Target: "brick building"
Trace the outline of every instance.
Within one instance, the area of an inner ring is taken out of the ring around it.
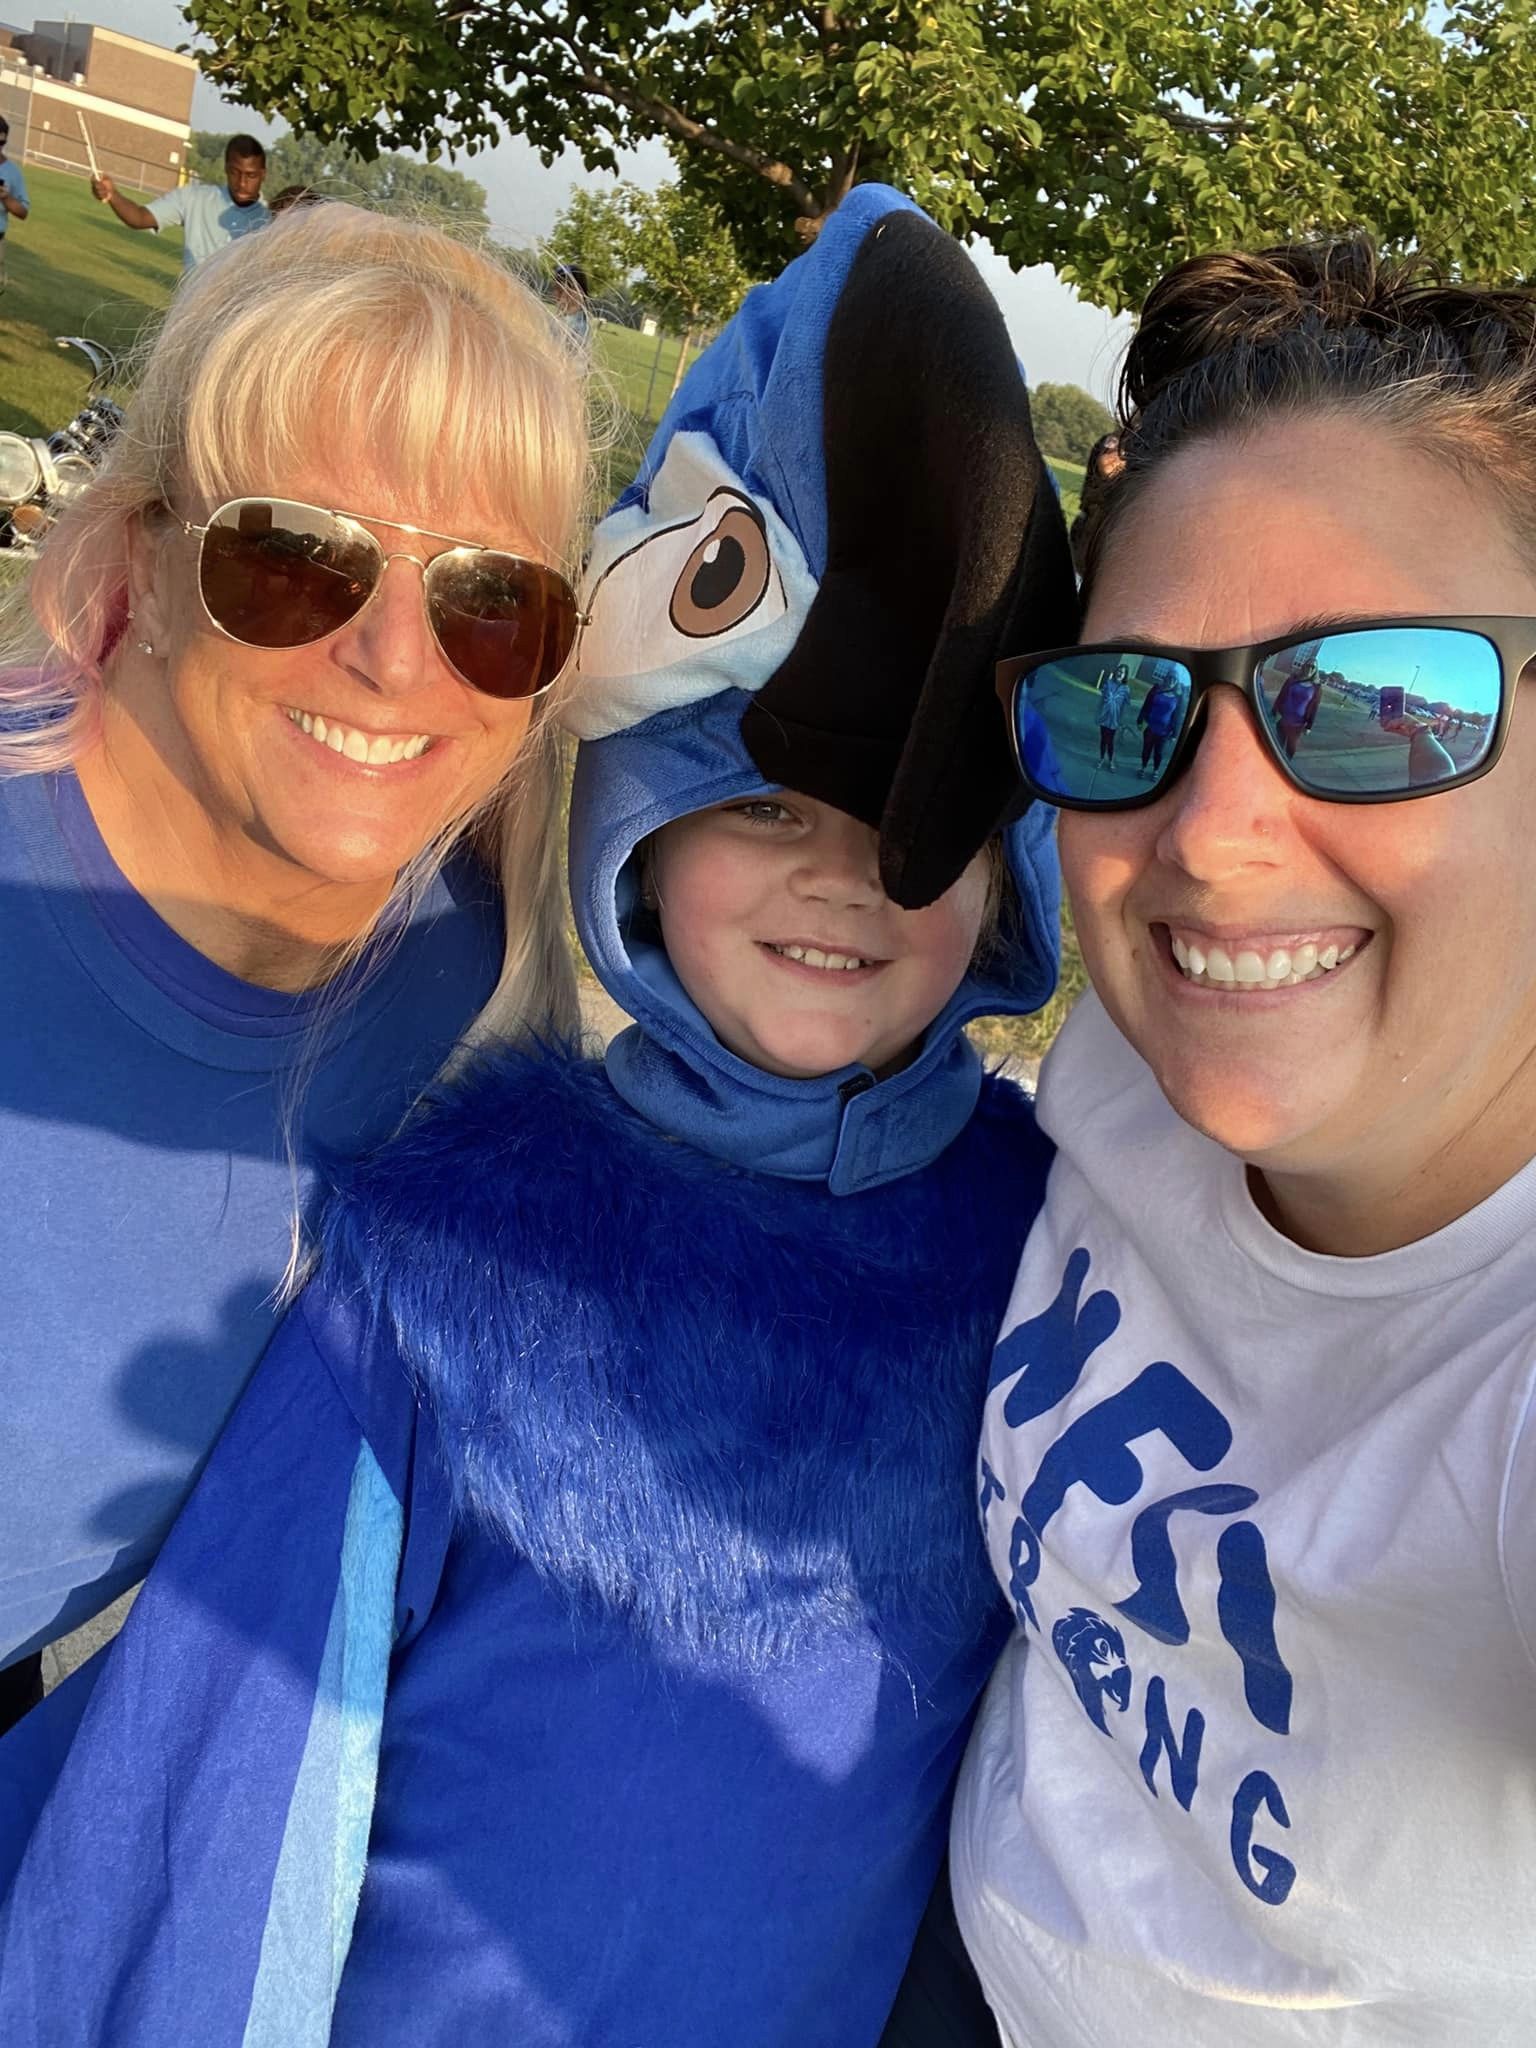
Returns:
[[[38,21],[29,31],[0,24],[0,111],[10,123],[9,155],[20,161],[89,176],[89,164],[81,122],[87,125],[101,169],[129,188],[156,194],[176,186],[184,178],[196,68],[195,59],[119,32],[76,21]]]

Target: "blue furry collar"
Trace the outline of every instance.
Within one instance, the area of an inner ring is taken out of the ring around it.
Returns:
[[[855,1197],[734,1169],[661,1135],[619,1100],[599,1065],[566,1057],[499,1052],[355,1176],[328,1219],[326,1253],[340,1286],[354,1280],[404,1359],[435,1419],[460,1516],[507,1539],[579,1613],[622,1618],[660,1653],[761,1661],[822,1628],[871,1627],[923,1663],[971,1640],[994,1595],[972,1508],[974,1454],[990,1351],[1025,1234],[1042,1197],[1049,1150],[1020,1091],[988,1078],[971,1124],[930,1167]]]

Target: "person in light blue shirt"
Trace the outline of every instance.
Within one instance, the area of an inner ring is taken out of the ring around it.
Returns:
[[[6,157],[5,151],[9,136],[8,123],[0,117],[0,291],[4,290],[6,237],[11,219],[25,220],[29,214],[30,202],[20,166]]]
[[[232,241],[266,226],[272,214],[260,195],[267,168],[265,149],[256,138],[243,134],[232,137],[226,149],[224,187],[195,182],[173,189],[144,206],[120,193],[109,175],[92,178],[92,194],[107,204],[124,224],[137,230],[154,231],[179,224],[183,231],[183,269],[185,274]]]

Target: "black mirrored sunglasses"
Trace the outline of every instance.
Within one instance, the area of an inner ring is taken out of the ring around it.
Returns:
[[[217,630],[241,644],[268,649],[293,649],[325,639],[355,618],[376,594],[392,556],[356,516],[283,498],[244,497],[220,505],[202,525],[178,522],[198,543],[198,586],[204,609]],[[581,618],[575,593],[565,577],[545,564],[410,524],[366,515],[370,524],[451,543],[422,565],[423,602],[433,635],[448,665],[470,688],[500,699],[535,697],[555,683],[570,658]]]
[[[1283,774],[1308,796],[1344,803],[1395,802],[1456,788],[1487,772],[1499,758],[1519,677],[1536,655],[1536,618],[1455,616],[1359,621],[1232,649],[1188,650],[1137,642],[1098,643],[1014,657],[999,664],[996,679],[1023,779],[1034,794],[1062,807],[1086,810],[1130,809],[1156,801],[1192,760],[1203,727],[1202,700],[1218,684],[1235,688],[1248,699],[1260,737]]]

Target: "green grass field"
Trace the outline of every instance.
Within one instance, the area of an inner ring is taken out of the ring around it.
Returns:
[[[1069,522],[1075,517],[1079,507],[1081,487],[1085,472],[1083,466],[1061,458],[1049,458],[1050,466],[1054,472],[1060,489],[1064,511]]]
[[[68,420],[84,396],[89,375],[78,352],[59,352],[52,337],[64,333],[82,334],[121,351],[130,348],[167,304],[180,273],[180,234],[153,235],[131,231],[91,197],[84,180],[29,166],[30,218],[12,226],[7,239],[8,286],[0,299],[0,429],[44,435]],[[680,343],[668,336],[658,339],[606,324],[597,331],[596,353],[615,406],[602,469],[612,494],[628,480],[670,395]],[[1068,926],[1061,993],[1036,1018],[982,1023],[974,1032],[987,1053],[1034,1056],[1045,1049],[1082,982],[1081,964]],[[1068,518],[1074,515],[1083,471],[1076,464],[1054,461]],[[21,566],[0,558],[0,585]]]
[[[61,353],[52,338],[61,333],[82,334],[120,350],[131,346],[151,320],[163,310],[180,272],[180,234],[161,236],[131,232],[92,197],[84,180],[31,167],[26,170],[32,209],[26,223],[12,223],[6,238],[8,287],[0,298],[0,428],[31,434],[48,433],[69,418],[83,397],[89,374],[77,352]]]

